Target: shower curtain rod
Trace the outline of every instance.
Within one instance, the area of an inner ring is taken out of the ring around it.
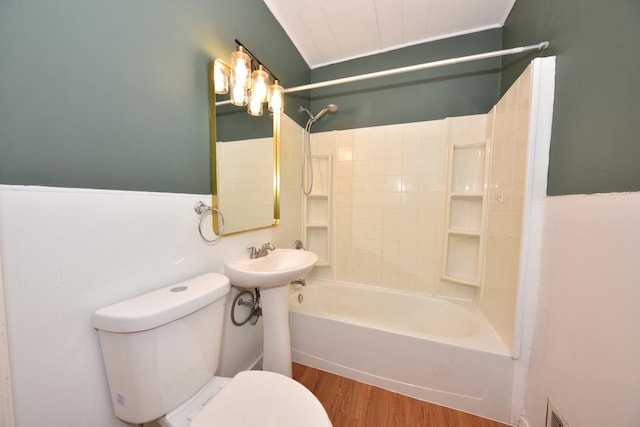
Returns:
[[[332,86],[393,75],[422,70],[473,61],[521,53],[531,51],[541,51],[547,49],[550,44],[547,40],[537,44],[472,55],[436,61],[409,66],[375,72],[337,79],[321,82],[303,85],[285,89],[284,93],[290,93]],[[228,100],[216,102],[216,106],[226,105],[232,103]]]
[[[537,44],[496,51],[436,61],[398,68],[337,79],[321,82],[303,85],[285,89],[284,93],[290,93],[326,87],[393,75],[439,67],[461,63],[526,52],[529,51],[541,51],[546,49],[550,46],[548,40]]]

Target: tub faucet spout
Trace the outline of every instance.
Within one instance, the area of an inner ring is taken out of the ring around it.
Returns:
[[[294,280],[290,282],[292,285],[298,284],[299,285],[306,286],[306,280],[304,278],[301,278]]]

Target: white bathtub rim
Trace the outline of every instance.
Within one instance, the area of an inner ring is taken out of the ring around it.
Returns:
[[[306,282],[307,286],[315,286],[325,284],[340,286],[345,286],[377,291],[421,298],[431,298],[448,301],[458,304],[464,308],[468,308],[475,312],[479,310],[472,300],[457,297],[447,296],[441,296],[417,292],[404,289],[395,288],[391,288],[375,285],[369,285],[355,282],[331,280],[329,279],[307,278]],[[290,285],[296,289],[304,289],[304,286],[295,284],[297,285]]]
[[[482,352],[512,357],[509,349],[478,308],[472,301],[461,299],[428,295],[410,291],[380,287],[349,282],[342,282],[320,279],[314,279],[307,282],[310,287],[327,285],[343,287],[352,287],[377,292],[398,294],[414,298],[419,298],[443,300],[457,305],[464,309],[469,311],[485,320],[482,330],[485,340],[480,340],[478,336],[470,337],[464,337],[448,338],[430,334],[424,334],[413,331],[407,331],[378,324],[374,326],[366,321],[352,317],[329,313],[318,314],[301,309],[295,304],[290,304],[290,311],[313,317],[318,319],[327,318],[360,326],[378,329],[390,333],[394,333],[404,336],[430,340],[445,345],[466,348],[470,347]],[[300,285],[292,285],[290,296],[300,291],[304,292],[305,288]]]

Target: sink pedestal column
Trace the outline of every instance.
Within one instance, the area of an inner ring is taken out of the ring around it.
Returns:
[[[263,344],[264,348],[263,359],[263,370],[279,373],[289,377],[293,376],[292,375],[291,345],[289,323],[289,283],[281,286],[260,289],[261,303],[263,314],[263,319],[264,337]]]

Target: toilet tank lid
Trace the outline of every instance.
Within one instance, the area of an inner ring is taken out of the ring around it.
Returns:
[[[223,297],[229,292],[230,284],[228,277],[215,273],[207,273],[179,283],[173,284],[164,288],[103,308],[95,312],[93,316],[93,325],[96,329],[106,331],[118,333],[127,333],[143,331],[157,327],[190,314],[206,306]]]

